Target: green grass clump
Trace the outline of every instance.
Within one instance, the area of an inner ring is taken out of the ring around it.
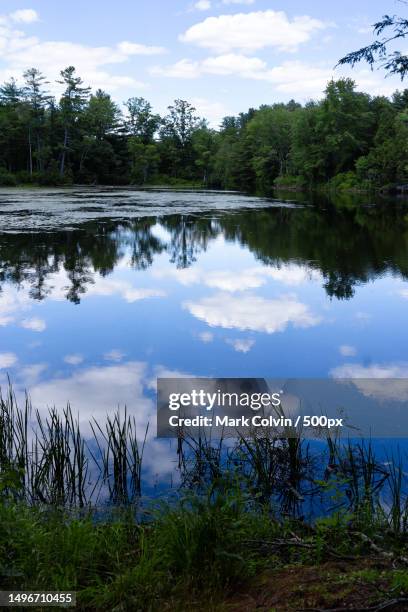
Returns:
[[[297,519],[276,519],[265,505],[258,504],[244,493],[238,483],[220,479],[203,493],[183,492],[177,501],[151,505],[145,511],[131,506],[111,508],[100,511],[85,509],[75,511],[46,506],[33,506],[21,501],[3,500],[0,505],[0,588],[7,590],[36,590],[77,591],[79,610],[222,610],[221,602],[240,589],[250,588],[266,572],[285,572],[289,568],[324,568],[327,563],[356,563],[338,584],[350,584],[350,593],[361,581],[374,587],[378,577],[385,586],[403,593],[408,592],[408,574],[404,565],[405,535],[384,534],[382,523],[368,525],[369,535],[354,532],[356,523],[354,515],[336,516],[318,521],[314,526]],[[378,568],[368,564],[377,561],[381,564]]]
[[[102,518],[94,512],[70,513],[66,510],[34,507],[18,502],[1,503],[0,508],[0,583],[4,589],[25,589],[70,590],[77,591],[80,605],[85,609],[113,609],[120,604],[127,609],[155,610],[161,600],[190,598],[194,593],[221,593],[223,589],[251,577],[265,562],[257,551],[248,551],[246,542],[255,535],[272,537],[276,532],[276,523],[259,509],[248,511],[245,498],[231,488],[229,493],[212,489],[202,496],[188,494],[172,505],[163,503],[153,510],[149,520],[137,521],[135,508],[112,509]]]
[[[336,574],[337,567],[320,570],[327,564],[355,564],[337,581],[338,591],[323,595],[334,608],[346,592],[352,597],[359,595],[356,585],[363,581],[367,591],[361,595],[375,601],[388,590],[408,594],[408,516],[407,479],[402,456],[396,454],[385,463],[376,457],[371,441],[344,442],[328,439],[314,449],[301,435],[290,439],[269,437],[264,431],[234,441],[185,438],[178,440],[180,485],[172,500],[151,501],[145,506],[142,502],[142,470],[146,433],[138,441],[134,417],[117,412],[102,424],[92,421],[93,443],[85,441],[69,406],[61,413],[51,408],[45,418],[35,413],[32,433],[32,412],[28,397],[24,407],[19,410],[11,390],[5,398],[0,397],[0,588],[4,590],[34,590],[77,591],[79,610],[221,610],[220,603],[241,588],[249,588],[265,575],[268,590],[273,592],[271,573],[295,570],[312,576],[318,586],[321,575]],[[317,590],[309,589],[309,596],[318,603]],[[373,590],[378,576],[382,591]],[[293,582],[293,574],[283,577]]]

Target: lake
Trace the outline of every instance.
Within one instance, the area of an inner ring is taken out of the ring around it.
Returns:
[[[120,406],[135,414],[141,437],[148,422],[152,425],[144,464],[150,486],[170,477],[176,461],[172,442],[154,440],[156,376],[279,377],[408,377],[408,206],[401,200],[373,202],[370,196],[342,197],[335,205],[322,197],[312,203],[309,196],[286,195],[286,199],[253,197],[223,192],[79,188],[38,190],[0,189],[0,382],[5,388],[8,375],[19,398],[28,390],[34,407],[45,412],[48,407],[70,404],[86,432],[91,417],[103,422],[105,415]]]

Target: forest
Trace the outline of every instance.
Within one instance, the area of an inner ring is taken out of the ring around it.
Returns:
[[[166,116],[157,115],[148,101],[141,97],[131,97],[120,107],[106,91],[98,90],[92,93],[71,65],[59,73],[63,92],[58,101],[48,93],[49,82],[39,70],[32,68],[25,72],[23,87],[13,79],[0,86],[0,185],[9,186],[22,184],[47,185],[81,184],[142,185],[180,185],[239,190],[251,193],[267,193],[277,187],[301,190],[323,186],[335,190],[394,189],[408,182],[408,90],[396,91],[391,98],[359,92],[353,79],[341,79],[329,82],[320,101],[310,101],[303,105],[295,101],[265,104],[234,116],[226,116],[217,130],[210,127],[188,101],[177,99],[169,106]]]

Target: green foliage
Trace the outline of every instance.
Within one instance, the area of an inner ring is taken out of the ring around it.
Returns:
[[[310,104],[306,106],[305,113],[299,114],[299,118],[294,130],[293,154],[294,164],[299,174],[305,176],[309,183],[325,182],[339,173],[353,170],[356,160],[370,148],[370,141],[373,137],[374,118],[370,108],[370,99],[368,95],[355,92],[355,83],[349,79],[342,79],[338,81],[331,81],[326,88],[325,97],[320,104]]]
[[[0,402],[0,584],[6,590],[72,590],[78,593],[79,610],[127,610],[190,609],[211,609],[224,592],[231,592],[255,579],[260,572],[296,564],[296,569],[334,560],[381,558],[392,567],[405,560],[408,507],[404,490],[406,477],[401,460],[392,456],[387,464],[375,457],[371,443],[329,440],[314,456],[302,436],[279,440],[264,433],[240,438],[224,452],[223,441],[184,439],[178,445],[182,485],[173,499],[140,504],[143,445],[137,442],[135,421],[126,414],[108,417],[105,425],[93,421],[94,451],[87,456],[84,440],[68,406],[62,414],[51,408],[45,421],[37,414],[37,436],[30,442],[31,409],[28,401],[20,412],[11,389]],[[87,462],[95,460],[113,504],[97,509],[85,502],[84,485],[93,486]],[[408,590],[407,572],[397,569],[386,579],[401,592]],[[350,578],[373,583],[377,574],[363,564]],[[308,522],[305,517],[306,506],[317,498],[323,506]]]
[[[0,582],[4,590],[73,590],[77,592],[79,610],[205,610],[218,609],[222,598],[229,593],[241,592],[256,580],[260,587],[271,571],[275,577],[288,566],[296,575],[319,564],[325,568],[326,580],[323,574],[320,588],[332,588],[334,582],[379,585],[393,593],[403,594],[408,592],[408,575],[406,569],[395,568],[405,538],[395,539],[384,533],[380,522],[365,536],[366,529],[354,534],[353,515],[320,519],[314,526],[298,522],[277,522],[252,501],[248,500],[232,482],[219,482],[202,494],[186,493],[176,502],[162,504],[148,513],[149,519],[138,520],[134,508],[117,508],[98,513],[88,510],[80,514],[59,509],[45,509],[12,502],[0,503]],[[341,573],[330,574],[326,564],[334,561],[342,565]],[[379,542],[375,551],[366,543]],[[359,562],[351,564],[354,557]]]
[[[263,105],[234,117],[225,117],[218,130],[209,128],[205,120],[197,116],[195,108],[186,100],[176,99],[163,118],[154,112],[151,104],[142,97],[132,97],[126,102],[124,114],[105,91],[99,90],[92,95],[72,66],[61,71],[60,83],[65,87],[58,102],[48,94],[46,78],[34,67],[24,72],[25,86],[20,89],[13,80],[0,86],[0,185],[12,185],[16,183],[49,184],[83,183],[150,184],[162,182],[264,193],[271,193],[276,187],[300,190],[323,185],[338,191],[367,190],[386,186],[393,187],[408,182],[408,91],[396,92],[392,98],[373,97],[357,91],[351,78],[328,82],[322,101],[301,105],[293,101],[286,104]]]
[[[18,496],[23,492],[23,488],[24,470],[14,465],[8,465],[7,467],[3,465],[3,469],[0,473],[0,499],[7,497],[13,498]]]
[[[377,65],[383,68],[391,75],[397,75],[404,79],[408,72],[408,56],[398,51],[390,51],[389,47],[393,41],[403,39],[408,36],[408,20],[404,18],[396,16],[384,15],[382,20],[373,25],[373,32],[376,37],[375,41],[369,45],[351,53],[339,60],[339,65],[350,65],[353,67],[359,62],[364,61],[368,63],[372,68]],[[388,32],[384,37],[384,32]]]
[[[203,125],[202,127],[194,131],[192,135],[192,152],[195,158],[195,166],[202,174],[202,181],[204,185],[207,185],[211,176],[212,162],[214,154],[216,150],[215,137],[215,132]]]
[[[120,113],[119,109],[108,94],[99,89],[95,95],[91,95],[82,120],[86,124],[88,136],[92,136],[98,140],[102,140],[112,133],[118,128]]]
[[[271,107],[263,105],[250,121],[247,126],[248,137],[251,141],[254,152],[252,165],[256,178],[256,186],[257,190],[267,191],[273,188],[275,177],[286,175],[290,169],[290,159],[292,132],[292,127],[296,118],[297,107],[293,108],[293,103],[286,105],[278,104]]]
[[[149,609],[159,597],[168,597],[177,592],[190,597],[189,593],[207,589],[218,590],[249,577],[264,564],[262,557],[247,550],[246,541],[251,537],[276,535],[277,526],[264,514],[247,511],[241,495],[234,488],[226,494],[213,492],[203,496],[187,495],[174,505],[162,504],[148,523],[137,523],[134,511],[123,509],[112,511],[103,519],[90,512],[80,516],[55,509],[45,510],[20,504],[0,504],[0,580],[4,587],[30,588],[79,591],[79,602],[90,609],[110,609],[121,602],[139,609]]]
[[[394,572],[391,584],[391,588],[395,590],[399,593],[408,593],[408,570],[398,570]]]
[[[286,175],[281,175],[277,177],[274,181],[274,185],[277,189],[288,190],[301,190],[305,189],[307,185],[304,178],[301,176],[296,176],[288,174]]]
[[[358,177],[356,173],[352,171],[347,171],[349,172],[340,173],[333,177],[329,182],[329,188],[338,191],[350,191],[362,189],[369,187],[369,183],[365,182],[359,181]]]
[[[346,554],[350,549],[351,545],[350,537],[348,533],[351,522],[353,518],[352,514],[345,512],[334,512],[332,515],[318,518],[315,527],[315,537],[316,551],[319,562],[324,558],[328,545],[337,551],[339,555],[342,553]]]
[[[250,555],[243,555],[244,547],[241,542],[244,538],[254,534],[257,526],[257,516],[245,513],[245,502],[237,489],[233,487],[219,491],[213,486],[202,497],[193,493],[187,494],[179,501],[174,509],[165,505],[159,515],[155,535],[155,545],[165,565],[176,576],[181,576],[194,585],[210,584],[213,580],[213,586],[221,586],[226,583],[249,575],[252,567]]]
[[[128,141],[128,148],[132,158],[131,181],[137,184],[144,184],[154,177],[157,172],[158,165],[160,158],[157,145],[153,143],[149,144],[145,144],[136,137],[130,137]]]
[[[125,129],[130,136],[135,137],[144,144],[148,144],[152,142],[155,134],[160,124],[161,120],[160,116],[153,113],[151,105],[148,101],[141,97],[134,97],[127,100],[125,104],[128,114],[128,115],[125,121]]]
[[[3,186],[14,186],[17,184],[17,180],[15,176],[15,175],[2,168],[0,168],[0,185]]]

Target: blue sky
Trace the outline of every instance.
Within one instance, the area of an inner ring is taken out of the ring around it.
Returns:
[[[352,75],[360,88],[373,94],[389,94],[401,85],[398,79],[385,78],[381,71],[372,72],[363,65],[354,70],[332,70],[338,59],[347,52],[367,43],[372,39],[370,25],[386,13],[407,13],[407,8],[396,0],[343,0],[340,4],[319,0],[312,2],[294,0],[98,0],[71,0],[67,4],[50,0],[34,0],[26,4],[16,0],[0,0],[0,80],[19,76],[27,67],[35,66],[42,70],[50,80],[50,90],[58,94],[58,86],[54,83],[59,70],[70,64],[74,65],[88,85],[107,89],[119,103],[134,95],[146,97],[161,114],[175,97],[189,99],[214,127],[224,115],[237,113],[248,108],[293,98],[302,101],[320,96],[326,82],[333,76]]]

